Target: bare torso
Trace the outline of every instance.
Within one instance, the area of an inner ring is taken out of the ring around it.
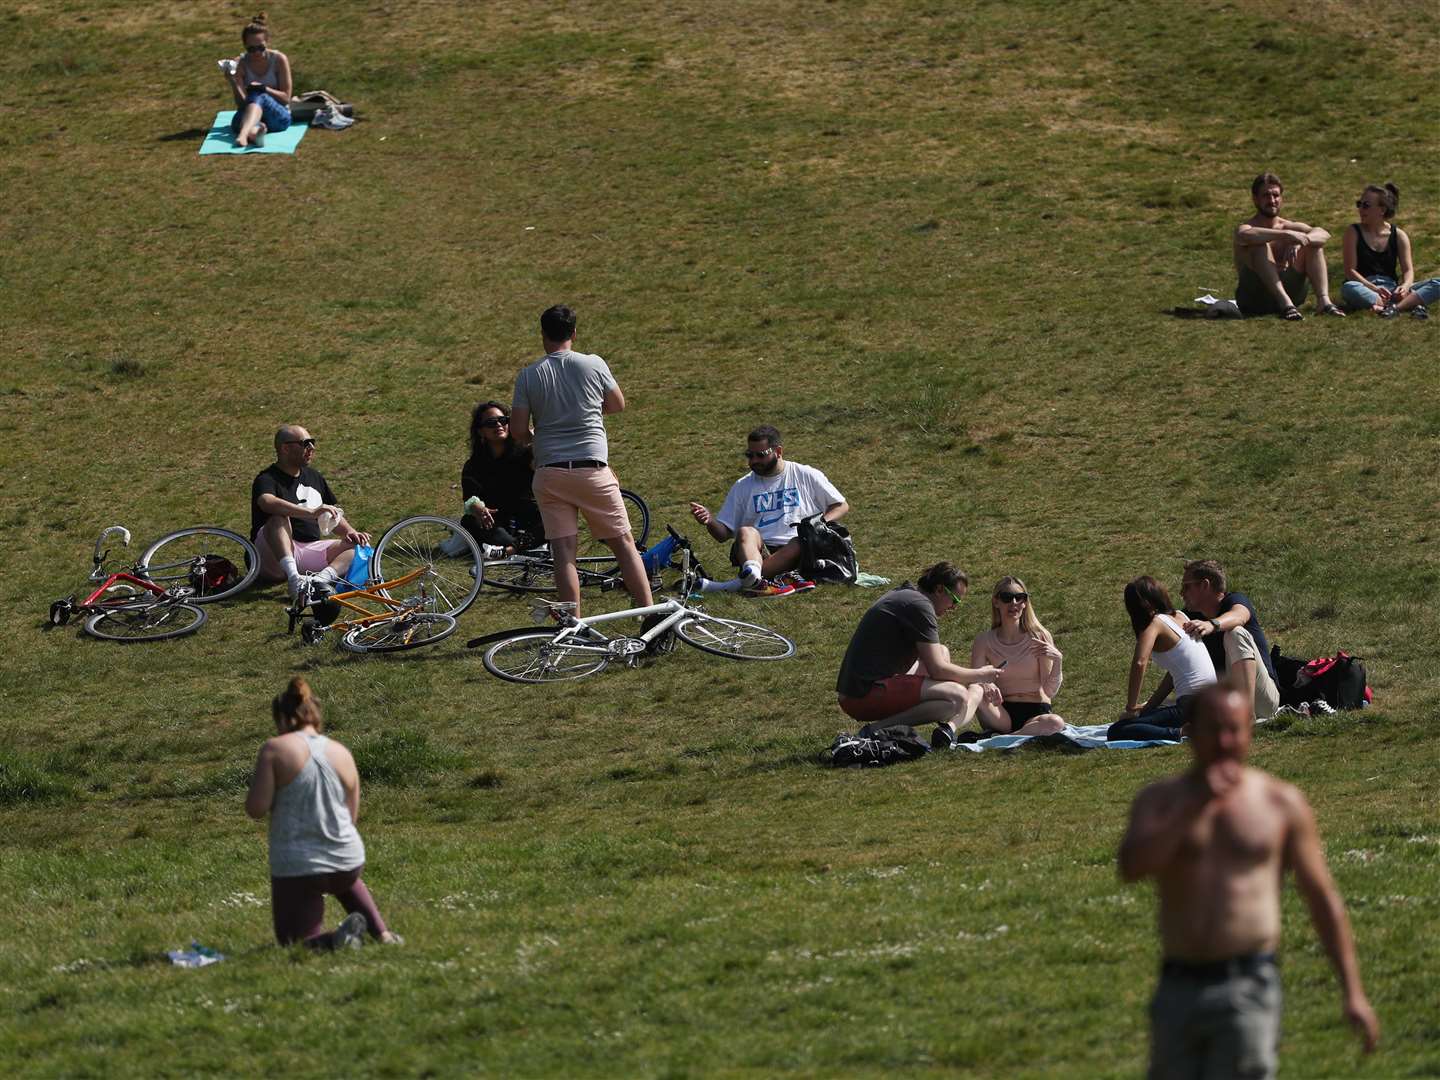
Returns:
[[[1276,949],[1280,935],[1280,896],[1292,819],[1293,792],[1288,786],[1259,771],[1246,768],[1241,782],[1223,796],[1208,801],[1189,824],[1174,858],[1156,878],[1160,902],[1159,927],[1166,958],[1203,962]],[[1200,780],[1192,773],[1159,783],[1152,791],[1156,809],[1188,797]]]
[[[1287,240],[1274,240],[1269,243],[1276,264],[1282,269],[1287,269],[1292,265],[1297,245]],[[1237,230],[1232,239],[1232,256],[1237,272],[1244,268],[1253,268],[1250,262],[1251,255],[1249,246],[1242,244]],[[1256,215],[1241,224],[1257,228],[1286,229],[1291,227],[1292,221],[1280,217],[1266,218]]]

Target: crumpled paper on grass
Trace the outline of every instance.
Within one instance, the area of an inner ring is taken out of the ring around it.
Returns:
[[[167,955],[173,965],[188,968],[199,968],[223,961],[225,957],[216,951],[192,941],[190,948],[183,950],[169,950]]]

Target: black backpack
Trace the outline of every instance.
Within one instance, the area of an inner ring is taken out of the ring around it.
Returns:
[[[1372,697],[1367,684],[1367,672],[1361,660],[1341,650],[1333,656],[1306,661],[1282,656],[1277,645],[1270,650],[1282,705],[1295,707],[1321,699],[1335,709],[1355,709],[1363,707]]]
[[[832,766],[853,768],[888,765],[916,759],[930,752],[931,748],[910,726],[895,726],[870,735],[838,734],[830,748],[822,754],[822,761]]]
[[[858,562],[848,529],[842,524],[825,521],[822,513],[798,522],[797,527],[801,550],[799,570],[802,576],[816,582],[855,584],[858,572]]]

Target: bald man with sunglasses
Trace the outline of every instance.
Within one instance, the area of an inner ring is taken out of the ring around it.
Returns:
[[[260,557],[260,578],[269,581],[286,581],[290,598],[293,602],[306,574],[318,585],[332,585],[343,578],[351,566],[356,546],[370,544],[370,536],[354,528],[337,505],[334,494],[322,474],[310,467],[316,452],[316,441],[302,425],[283,425],[274,435],[276,461],[256,476],[252,484],[252,514],[251,535]],[[322,535],[322,524],[330,524],[334,539]]]

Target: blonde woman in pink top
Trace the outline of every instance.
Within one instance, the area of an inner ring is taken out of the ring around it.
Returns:
[[[1058,733],[1066,722],[1052,710],[1051,703],[1062,682],[1062,653],[1055,647],[1052,636],[1039,621],[1023,581],[1011,575],[999,580],[992,592],[992,629],[976,637],[972,645],[971,667],[990,666],[1002,668],[996,683],[1003,701],[993,705],[987,697],[978,708],[977,715],[987,732],[1031,736]]]

